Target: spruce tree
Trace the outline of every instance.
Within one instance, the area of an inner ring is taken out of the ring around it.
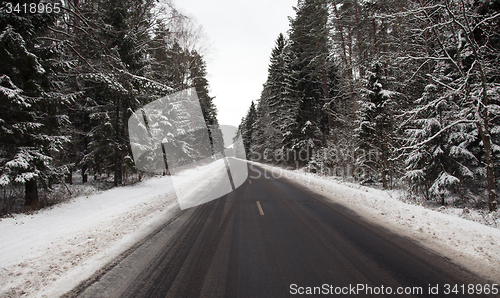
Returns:
[[[411,151],[407,156],[405,163],[407,167],[404,178],[409,184],[412,191],[422,195],[427,199],[437,199],[443,206],[446,202],[446,198],[456,194],[469,199],[476,194],[472,186],[476,178],[479,159],[470,151],[472,146],[479,138],[471,123],[458,125],[442,131],[455,117],[457,106],[452,97],[442,96],[437,86],[431,83],[426,88],[421,98],[417,100],[418,108],[409,113],[412,126],[406,130],[407,135],[406,140],[413,146]]]
[[[384,85],[387,83],[383,75],[382,65],[379,63],[375,63],[370,71],[365,72],[368,78],[364,92],[364,96],[362,101],[360,101],[359,120],[359,125],[355,132],[359,140],[359,147],[367,152],[375,150],[378,156],[374,161],[371,157],[371,154],[365,155],[370,157],[363,161],[368,168],[375,169],[379,171],[382,182],[384,188],[388,188],[389,160],[392,150],[391,146],[393,139],[393,117],[394,99],[395,93],[386,89]]]
[[[77,30],[74,40],[75,44],[80,45],[86,50],[78,53],[79,66],[75,73],[78,88],[84,95],[84,102],[80,106],[85,107],[79,117],[88,118],[90,123],[90,129],[82,129],[86,135],[88,144],[82,158],[77,162],[93,167],[95,173],[114,173],[114,186],[122,184],[123,171],[133,167],[126,126],[127,121],[132,111],[172,90],[160,82],[155,81],[151,70],[148,54],[150,39],[149,33],[152,27],[152,17],[151,10],[154,3],[150,1],[141,2],[139,6],[133,1],[103,1],[96,4],[89,2],[82,3],[80,9],[87,18],[87,22],[80,26],[87,26],[85,30]],[[95,46],[85,48],[90,45]]]
[[[190,85],[195,88],[200,105],[206,124],[209,129],[209,137],[215,152],[222,152],[223,148],[223,142],[217,118],[217,110],[213,102],[213,98],[209,94],[209,84],[207,78],[206,64],[202,56],[196,51],[192,51],[191,55],[190,76]]]
[[[268,154],[273,153],[279,139],[277,129],[271,123],[272,116],[270,114],[268,91],[265,86],[257,103],[256,112],[256,118],[253,127],[250,149],[252,158],[256,159],[260,155],[261,157]]]
[[[257,111],[254,102],[252,101],[251,105],[246,115],[242,120],[238,128],[238,134],[242,136],[243,144],[247,154],[247,158],[250,158],[250,150],[253,143],[254,134],[255,130],[255,124],[257,120]]]
[[[291,67],[292,62],[289,42],[281,33],[276,40],[276,45],[271,55],[267,81],[264,89],[266,93],[263,97],[267,103],[268,107],[269,123],[269,134],[266,136],[276,143],[269,149],[283,151],[291,148],[292,135],[295,130],[295,125],[298,114],[298,103],[294,97],[294,82],[293,73]]]
[[[53,157],[69,139],[60,131],[66,119],[61,112],[61,97],[51,79],[56,78],[55,69],[50,66],[49,59],[54,59],[59,52],[40,39],[47,31],[48,27],[54,24],[57,18],[57,14],[8,13],[2,10],[0,16],[0,88],[0,185],[4,186],[19,184],[25,184],[25,205],[31,208],[38,208],[39,203],[38,188],[38,182],[47,182],[59,173],[64,172],[64,167],[57,169],[53,161]]]
[[[296,17],[291,20],[290,38],[291,62],[291,68],[294,73],[294,97],[299,106],[297,116],[292,148],[298,151],[302,150],[306,152],[306,156],[311,157],[314,149],[325,145],[326,138],[329,133],[330,125],[326,106],[335,89],[335,74],[333,61],[330,61],[329,49],[328,12],[327,2],[322,0],[305,0],[299,2],[295,9]]]

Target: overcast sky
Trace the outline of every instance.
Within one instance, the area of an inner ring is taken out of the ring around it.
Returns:
[[[254,0],[250,1],[232,0],[176,0],[175,4],[181,11],[194,18],[202,25],[208,39],[211,51],[206,54],[208,77],[211,90],[211,95],[216,97],[214,101],[218,110],[218,118],[220,124],[237,126],[249,107],[251,101],[259,98],[266,79],[270,55],[276,39],[279,33],[285,33],[289,28],[288,16],[294,16],[293,6],[297,5],[297,0]]]

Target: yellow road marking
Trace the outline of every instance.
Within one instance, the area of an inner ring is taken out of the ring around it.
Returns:
[[[251,180],[249,180],[250,185],[251,184]]]
[[[259,201],[256,201],[259,211],[260,215],[264,215],[264,213],[261,206]]]

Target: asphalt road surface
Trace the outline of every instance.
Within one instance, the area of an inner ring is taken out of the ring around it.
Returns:
[[[250,166],[248,180],[235,191],[223,197],[200,206],[179,212],[177,216],[130,250],[114,263],[110,264],[92,279],[72,292],[67,296],[92,297],[294,297],[298,296],[317,297],[339,296],[350,297],[472,297],[472,295],[445,295],[447,285],[483,284],[487,282],[434,253],[420,247],[412,240],[395,235],[382,228],[368,223],[347,208],[329,201],[284,178],[274,178],[271,174],[256,166]],[[437,295],[428,294],[437,290]]]

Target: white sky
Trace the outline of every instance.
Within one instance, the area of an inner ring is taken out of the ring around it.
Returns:
[[[188,15],[194,18],[203,28],[208,38],[211,50],[206,56],[208,76],[212,96],[216,97],[214,101],[218,110],[218,119],[220,124],[239,126],[242,117],[246,114],[252,100],[257,100],[262,90],[262,86],[266,81],[270,55],[280,32],[285,34],[289,27],[288,16],[294,16],[293,6],[297,6],[297,0],[255,0],[251,1],[231,0],[217,0],[213,1],[201,0],[175,0],[175,6]]]

